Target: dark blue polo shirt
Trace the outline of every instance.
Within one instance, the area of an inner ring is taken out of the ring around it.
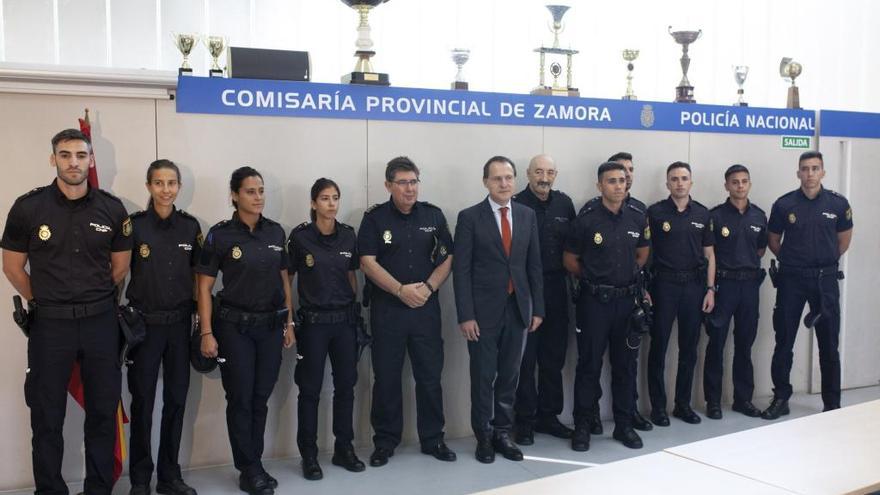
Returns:
[[[571,222],[575,217],[575,213],[573,203],[569,196],[559,191],[551,190],[546,201],[540,200],[528,186],[522,191],[511,199],[532,208],[535,212],[537,221],[544,274],[564,274],[564,269],[562,261],[563,244],[568,233]]]
[[[679,212],[671,197],[649,206],[647,215],[652,238],[653,250],[653,269],[665,271],[688,271],[695,270],[704,264],[703,247],[714,245],[714,240],[710,227],[710,217],[708,209],[698,202],[690,199],[684,211]]]
[[[767,217],[763,210],[750,202],[743,214],[728,200],[711,209],[711,223],[715,241],[715,249],[716,267],[720,270],[756,270],[760,268],[761,263],[758,251],[767,248]]]
[[[782,196],[773,204],[769,222],[769,231],[783,236],[781,248],[778,258],[783,265],[804,268],[817,268],[836,264],[840,258],[837,234],[853,228],[852,211],[847,199],[834,191],[822,188],[817,196],[810,201],[800,188]]]

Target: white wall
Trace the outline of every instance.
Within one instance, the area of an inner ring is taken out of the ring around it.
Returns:
[[[880,1],[860,0],[833,2],[826,0],[725,0],[691,1],[618,0],[614,2],[568,1],[572,8],[566,16],[562,44],[582,51],[575,59],[575,84],[584,96],[618,98],[625,90],[625,64],[619,53],[624,47],[641,49],[635,72],[635,91],[642,100],[671,101],[680,77],[680,48],[667,33],[667,27],[704,30],[703,37],[690,47],[690,75],[699,103],[730,104],[736,97],[731,65],[750,65],[745,97],[752,106],[780,107],[785,105],[786,84],[778,75],[779,58],[791,55],[805,66],[798,82],[804,107],[880,112],[880,93],[870,90],[880,78],[880,64],[873,63],[880,43]],[[171,41],[172,30],[228,36],[233,45],[311,51],[314,81],[335,82],[352,67],[357,14],[338,0],[0,0],[0,62],[73,65],[174,70],[181,60]],[[389,73],[394,86],[447,88],[455,73],[448,50],[456,45],[472,49],[472,58],[465,70],[473,90],[524,93],[537,84],[537,56],[532,49],[552,39],[547,27],[550,16],[539,0],[453,0],[449,1],[397,0],[378,7],[372,16],[377,69]],[[201,44],[193,54],[196,74],[206,75],[210,57]]]

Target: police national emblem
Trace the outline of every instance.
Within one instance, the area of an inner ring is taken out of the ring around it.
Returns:
[[[51,237],[51,231],[48,225],[43,224],[39,226],[38,235],[39,239],[43,241],[48,241]]]
[[[727,237],[730,235],[730,231],[727,226],[723,226],[721,229],[720,234],[721,232],[722,237]]]
[[[640,122],[643,127],[648,128],[652,127],[655,121],[655,117],[652,105],[646,104],[642,108],[640,115]]]
[[[789,223],[793,224],[796,223],[797,219],[796,215],[793,213],[789,213],[788,218]]]
[[[232,258],[237,260],[241,258],[242,254],[242,249],[238,246],[234,246],[231,251],[231,254]]]
[[[310,268],[314,266],[315,264],[315,260],[312,254],[307,254],[305,257],[305,262],[306,266]]]
[[[143,258],[148,258],[150,255],[150,251],[151,253],[149,246],[146,244],[141,244],[139,248],[139,255]]]
[[[392,234],[390,230],[385,230],[383,234],[383,239],[385,244],[391,244],[392,238]]]
[[[671,225],[668,221],[664,221],[662,225],[662,228],[664,232],[669,232],[671,229]]]
[[[601,234],[602,233],[596,232],[594,235],[593,240],[596,245],[598,245],[602,243],[603,242],[603,238]]]

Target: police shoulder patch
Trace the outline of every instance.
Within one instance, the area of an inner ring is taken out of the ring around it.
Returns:
[[[122,233],[125,237],[129,237],[132,233],[133,230],[131,218],[127,218],[123,221],[122,226]]]

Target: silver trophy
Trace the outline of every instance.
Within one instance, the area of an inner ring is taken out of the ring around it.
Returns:
[[[627,63],[627,68],[628,72],[626,77],[627,83],[626,94],[621,98],[624,100],[638,100],[634,92],[632,84],[634,66],[633,62],[639,57],[639,50],[629,49],[624,49],[622,53],[623,58]]]
[[[738,93],[738,99],[734,106],[740,106],[744,107],[749,105],[744,100],[744,92],[743,85],[746,80],[749,70],[749,66],[739,65],[733,67],[735,81],[738,86],[737,95]]]
[[[554,39],[552,47],[557,49],[560,48],[559,41],[559,35],[563,32],[565,27],[562,22],[563,17],[570,7],[565,5],[546,5],[546,7],[551,13],[553,21],[550,27],[551,30],[554,34]]]
[[[451,88],[457,90],[468,90],[468,83],[464,80],[463,65],[469,60],[470,54],[470,49],[456,48],[451,51],[453,61],[457,67],[457,71],[454,82],[452,83]]]
[[[192,75],[193,71],[189,61],[189,56],[194,48],[198,40],[198,34],[178,33],[171,33],[175,46],[180,51],[183,56],[183,60],[181,65],[178,70],[179,75]]]
[[[212,57],[212,65],[209,71],[209,77],[224,77],[224,69],[219,64],[219,58],[223,53],[226,47],[227,43],[225,38],[221,36],[205,36],[201,38],[203,43]]]
[[[672,31],[672,26],[668,26],[668,31],[677,43],[681,44],[683,54],[680,60],[683,76],[676,90],[676,97],[674,101],[684,103],[696,103],[694,96],[694,89],[687,77],[690,61],[688,54],[689,45],[701,37],[702,30],[694,31]]]
[[[579,96],[579,90],[573,86],[572,57],[578,50],[560,48],[559,36],[564,30],[563,17],[570,7],[563,5],[545,5],[552,15],[552,23],[549,27],[554,36],[552,47],[543,46],[534,50],[539,54],[539,86],[530,92],[531,94],[542,95]],[[565,87],[558,85],[558,79],[562,72],[562,65],[557,62],[551,63],[550,68],[551,74],[554,78],[553,85],[548,87],[545,83],[545,66],[547,54],[554,55],[562,55],[566,57],[566,83]]]
[[[802,72],[802,65],[789,57],[782,57],[780,64],[780,74],[786,81],[790,81],[792,85],[788,88],[787,103],[786,108],[793,109],[800,109],[799,96],[799,89],[795,83],[795,78],[799,76]]]

